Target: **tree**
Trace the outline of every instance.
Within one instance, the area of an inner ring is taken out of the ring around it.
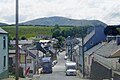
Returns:
[[[107,26],[104,30],[104,34],[107,35],[111,35],[115,36],[120,34],[119,32],[115,27],[111,26]]]
[[[26,38],[27,37],[23,36],[22,35],[21,40],[26,40]]]
[[[54,31],[52,35],[53,38],[56,38],[60,36],[61,35],[61,31],[57,29],[55,30]]]
[[[52,37],[56,38],[60,36],[61,34],[61,28],[60,30],[59,26],[56,25],[52,30],[52,34],[53,32]]]

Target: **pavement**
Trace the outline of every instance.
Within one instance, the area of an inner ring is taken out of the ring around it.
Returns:
[[[85,78],[83,78],[83,74],[78,70],[77,69],[77,74],[80,78],[80,80],[83,80],[81,79],[85,80],[89,80],[91,79],[87,79],[85,75]]]
[[[40,78],[40,74],[36,74],[31,77],[30,76],[25,78],[19,78],[19,80],[38,80]],[[82,75],[79,71],[78,69],[77,74],[80,78],[80,80],[89,80],[91,79],[86,79],[82,78]],[[4,79],[2,80],[15,80],[15,77],[10,76],[12,77]]]
[[[38,79],[40,76],[40,74],[34,74],[34,75],[23,78],[20,78],[19,76],[19,80],[38,80]],[[4,80],[15,80],[15,77],[13,76],[9,76],[9,78],[1,79]]]

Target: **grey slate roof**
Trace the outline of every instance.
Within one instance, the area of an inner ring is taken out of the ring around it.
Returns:
[[[4,34],[2,33],[7,34],[9,32],[7,32],[1,28],[0,29],[0,33]]]
[[[112,67],[113,69],[113,65],[110,59],[106,58],[96,54],[94,54],[94,61],[97,61],[98,62],[107,68],[111,69]],[[113,61],[113,60],[112,59],[112,61]]]
[[[95,34],[95,30],[94,30],[84,38],[84,44],[88,42],[93,36]]]
[[[120,49],[120,45],[118,45],[117,46],[116,41],[112,41],[114,40],[111,41],[108,43],[102,46],[102,47],[95,51],[95,53],[99,55],[107,58],[108,57],[109,57],[115,52],[119,49]]]
[[[96,45],[90,49],[85,52],[85,55],[90,55],[91,54],[106,44],[107,43],[100,43]]]
[[[113,68],[113,62],[112,64],[111,59],[113,61],[117,61],[117,59],[116,58],[112,59],[114,58],[109,58],[113,53],[120,49],[120,45],[117,45],[115,41],[110,41],[109,43],[107,42],[100,43],[97,45],[93,47],[85,52],[85,56],[87,56],[93,53],[95,54],[93,54],[94,56],[94,61],[96,61],[103,65],[104,66],[108,68]]]

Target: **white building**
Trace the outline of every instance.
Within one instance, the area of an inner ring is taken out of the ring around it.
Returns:
[[[8,77],[8,32],[7,32],[0,28],[0,80],[3,78],[4,78]]]

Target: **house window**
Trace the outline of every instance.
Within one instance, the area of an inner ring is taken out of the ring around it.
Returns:
[[[27,63],[32,63],[32,60],[31,59],[27,59]]]
[[[6,66],[6,56],[4,56],[4,60],[3,65],[4,69]]]
[[[87,49],[87,47],[84,47],[84,51],[88,50]]]
[[[3,49],[7,48],[6,47],[6,37],[4,35],[3,40]]]
[[[93,42],[91,42],[90,45],[93,45]]]

